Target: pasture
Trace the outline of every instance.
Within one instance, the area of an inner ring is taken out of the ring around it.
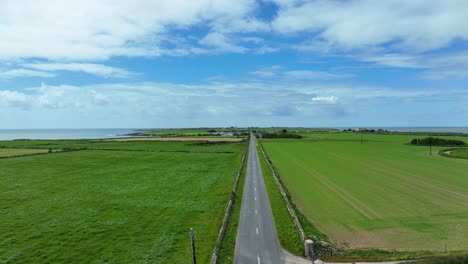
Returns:
[[[0,158],[10,157],[21,156],[36,154],[46,153],[49,151],[46,149],[25,149],[5,148],[0,148]]]
[[[468,159],[468,148],[458,148],[456,149],[441,150],[444,152],[440,154],[442,154],[449,157],[464,159]]]
[[[417,251],[421,250],[444,251],[446,245],[448,250],[468,250],[466,236],[468,232],[468,161],[449,158],[436,155],[441,148],[433,148],[434,155],[429,155],[429,148],[406,145],[414,136],[408,135],[364,135],[364,143],[360,144],[360,135],[355,133],[307,133],[305,139],[295,140],[286,139],[262,140],[265,149],[282,178],[298,208],[320,231],[324,233],[335,243],[343,248],[354,249],[375,248],[393,250]],[[467,137],[460,137],[462,141]]]
[[[20,148],[67,148],[80,150],[39,155],[0,159],[0,263],[191,263],[189,228],[195,228],[198,262],[207,263],[211,256],[239,164],[244,143],[206,144],[191,142],[109,142],[94,140],[70,140],[48,141],[30,141],[10,141],[0,142],[0,146]]]

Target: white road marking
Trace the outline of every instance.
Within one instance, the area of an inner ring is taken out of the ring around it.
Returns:
[[[254,191],[256,191],[256,187],[254,187]]]
[[[257,210],[256,208],[255,213],[257,216]]]
[[[256,195],[254,199],[256,200]]]
[[[258,236],[258,226],[256,229],[256,233]]]
[[[257,258],[258,264],[262,263],[260,262],[260,258],[258,254],[257,253]]]

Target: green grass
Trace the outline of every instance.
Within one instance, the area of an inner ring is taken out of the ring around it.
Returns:
[[[307,135],[309,139],[297,140],[263,140],[262,143],[301,212],[321,231],[325,233],[334,243],[344,248],[375,248],[402,251],[417,251],[422,250],[443,251],[446,244],[448,250],[467,250],[468,214],[468,163],[463,160],[452,159],[435,155],[428,155],[429,148],[405,145],[414,137],[410,135],[364,135],[365,144],[359,144],[360,135],[352,133],[331,133],[325,134]],[[442,148],[433,148],[435,153]]]
[[[468,255],[462,255],[460,256],[450,256],[440,257],[430,258],[425,260],[414,262],[411,263],[418,264],[464,264],[468,263]]]
[[[262,171],[273,214],[279,242],[283,248],[296,255],[303,255],[304,251],[304,246],[302,241],[286,206],[283,198],[276,184],[271,171],[263,155],[259,145],[258,144],[257,149],[259,157]]]
[[[440,155],[448,157],[464,159],[468,159],[468,148],[456,148],[454,149],[448,149],[440,150],[439,153]]]
[[[241,208],[243,191],[244,187],[245,179],[248,157],[248,150],[245,156],[245,162],[242,171],[236,193],[235,192],[236,199],[234,203],[228,223],[225,236],[220,249],[218,257],[218,264],[229,264],[233,263],[235,250],[235,246],[237,237],[238,229],[240,218],[240,212]]]
[[[227,200],[231,191],[240,160],[243,144],[198,145],[190,143],[168,142],[131,142],[89,143],[89,141],[47,141],[48,146],[36,141],[20,141],[16,142],[0,142],[0,145],[32,146],[39,147],[81,145],[89,150],[0,159],[0,263],[191,263],[189,228],[193,226],[196,236],[198,262],[207,263],[211,257],[223,216]]]
[[[0,158],[10,157],[21,156],[46,153],[49,151],[45,149],[25,149],[5,148],[0,148]]]

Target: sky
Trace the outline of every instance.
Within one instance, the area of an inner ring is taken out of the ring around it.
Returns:
[[[56,0],[0,0],[0,129],[41,128],[157,128],[180,127],[278,126],[323,127],[367,127],[468,126],[468,1],[464,0],[330,0],[324,1],[284,0]]]

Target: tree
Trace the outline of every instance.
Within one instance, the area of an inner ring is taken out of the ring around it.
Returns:
[[[282,133],[285,134],[287,133],[287,130],[286,129],[282,129]]]

